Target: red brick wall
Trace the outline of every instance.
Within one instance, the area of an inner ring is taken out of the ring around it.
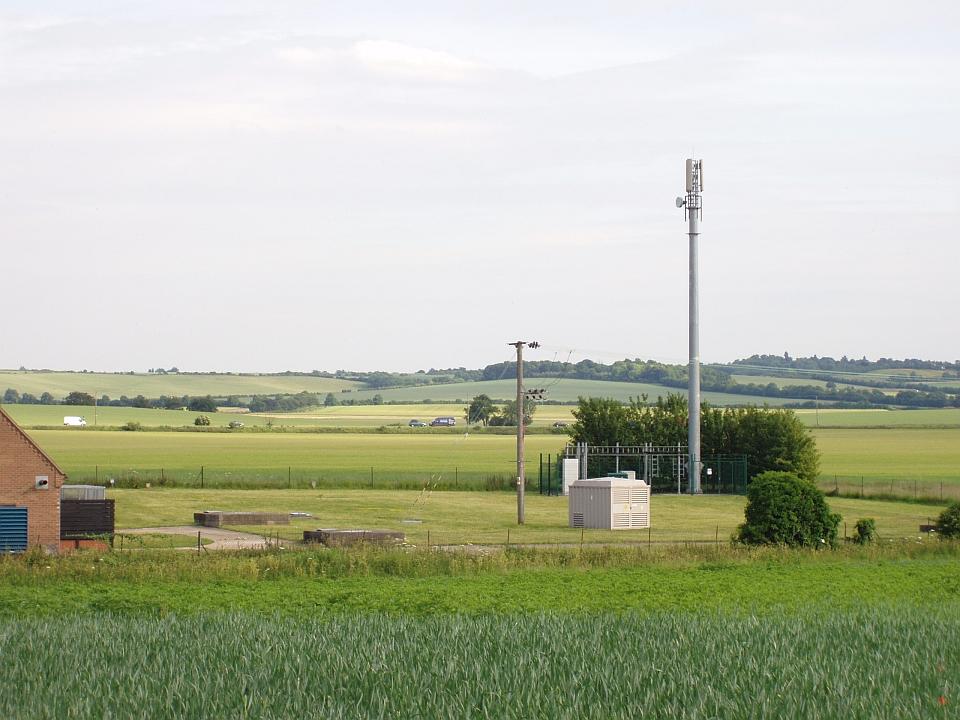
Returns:
[[[51,552],[57,552],[60,544],[60,489],[65,478],[49,460],[26,438],[5,413],[0,412],[0,505],[12,505],[28,508],[28,544],[40,545]],[[35,490],[36,476],[47,476],[49,481],[48,490]]]

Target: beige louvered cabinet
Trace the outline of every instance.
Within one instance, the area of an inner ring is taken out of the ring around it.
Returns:
[[[650,524],[650,487],[641,480],[621,478],[594,478],[576,480],[569,488],[569,526],[576,528],[599,529],[633,529],[648,528]]]

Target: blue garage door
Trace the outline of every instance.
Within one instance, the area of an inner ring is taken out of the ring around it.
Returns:
[[[23,507],[0,507],[0,552],[21,552],[27,549],[27,529],[28,525],[27,516],[27,508]]]

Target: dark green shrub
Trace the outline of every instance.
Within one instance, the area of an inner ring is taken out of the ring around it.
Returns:
[[[136,421],[130,421],[121,427],[122,430],[129,431],[141,431],[142,427],[141,423]]]
[[[209,417],[202,415],[195,418],[194,422],[195,426],[207,426],[211,425]]]
[[[876,538],[876,533],[875,520],[871,518],[864,518],[858,520],[855,527],[855,533],[853,537],[853,542],[860,545],[865,545],[874,542]]]
[[[748,499],[745,511],[745,523],[738,528],[736,539],[747,544],[780,544],[795,547],[835,546],[837,542],[837,530],[841,517],[829,510],[823,493],[811,483],[801,479],[792,473],[770,471],[756,476],[750,482],[747,493]]]
[[[952,504],[940,514],[935,525],[935,529],[941,538],[960,538],[960,502],[956,502]]]

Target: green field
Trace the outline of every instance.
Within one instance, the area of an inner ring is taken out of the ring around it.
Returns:
[[[804,409],[793,410],[808,427],[853,428],[897,428],[901,427],[960,428],[960,408],[928,409],[900,409],[896,410],[874,409]]]
[[[0,393],[8,387],[38,396],[46,391],[60,399],[72,391],[88,392],[98,397],[105,394],[113,398],[142,395],[149,398],[168,396],[237,395],[297,393],[303,391],[324,394],[332,391],[341,399],[369,400],[378,394],[388,401],[420,403],[426,400],[450,401],[457,400],[467,401],[484,392],[495,399],[504,400],[516,397],[516,380],[485,381],[428,385],[398,388],[364,389],[361,383],[339,379],[305,376],[188,374],[155,375],[149,374],[46,372],[0,370]],[[560,401],[574,401],[580,396],[611,397],[625,401],[646,393],[652,401],[669,393],[684,391],[659,385],[570,379],[543,379],[535,381],[549,390],[548,399]],[[782,404],[788,400],[721,393],[705,392],[704,399],[717,405],[736,404]]]
[[[651,384],[571,379],[531,378],[526,383],[527,387],[542,387],[547,389],[546,399],[563,402],[574,402],[579,396],[613,398],[626,402],[645,394],[651,402],[670,393],[686,393],[684,389]],[[485,381],[375,390],[358,390],[342,395],[346,398],[371,399],[378,393],[387,401],[420,402],[426,400],[469,400],[479,394],[485,394],[497,400],[504,400],[516,398],[516,380],[505,380]],[[792,400],[705,391],[703,397],[705,401],[718,405],[735,405],[758,404],[781,405]]]
[[[86,392],[98,398],[105,394],[114,399],[124,395],[132,398],[141,395],[150,398],[157,398],[163,395],[172,397],[213,395],[218,396],[309,392],[314,393],[338,392],[342,390],[360,387],[360,383],[332,378],[315,377],[244,374],[231,375],[219,374],[177,374],[48,372],[0,370],[0,394],[10,387],[21,393],[28,392],[38,397],[45,391],[59,399],[74,391]]]
[[[231,412],[199,413],[182,410],[169,410],[115,407],[98,407],[83,406],[6,404],[3,409],[23,427],[62,426],[63,417],[71,415],[84,417],[90,427],[98,426],[119,427],[129,422],[138,422],[145,427],[174,427],[193,426],[196,417],[203,415],[209,418],[212,426],[225,426],[232,421],[239,421],[250,427],[266,426],[269,422],[273,427],[374,427],[394,425],[406,426],[412,418],[428,422],[438,416],[455,416],[460,425],[464,425],[464,404],[424,404],[341,406],[309,408],[296,413],[235,413]],[[542,405],[535,410],[533,427],[548,426],[558,420],[571,422],[574,406]]]
[[[65,415],[85,416],[89,426],[119,427],[133,420],[148,428],[193,426],[196,416],[206,415],[214,427],[221,427],[236,419],[248,427],[315,427],[374,428],[382,426],[406,426],[411,418],[428,422],[435,417],[449,415],[456,417],[461,427],[464,423],[464,404],[427,404],[406,404],[319,407],[293,413],[197,413],[186,411],[112,407],[95,408],[82,406],[3,405],[4,409],[24,427],[61,426]],[[798,417],[809,427],[842,428],[898,428],[903,427],[946,428],[960,428],[960,409],[917,409],[905,410],[820,408],[794,410]],[[548,427],[557,421],[572,422],[575,405],[539,405],[534,415],[533,427]]]
[[[167,479],[196,480],[203,465],[207,482],[233,485],[274,479],[286,486],[289,467],[301,486],[311,481],[353,481],[363,485],[370,480],[370,468],[374,468],[375,481],[391,488],[399,480],[419,486],[440,480],[451,485],[458,474],[461,481],[481,482],[489,475],[514,476],[516,442],[510,435],[489,435],[466,432],[391,435],[371,434],[94,432],[53,430],[34,430],[30,433],[76,482],[107,478],[113,475],[129,476],[134,469],[155,482],[162,468]],[[565,435],[529,435],[526,446],[530,459],[536,464],[539,452],[556,453],[564,447]]]
[[[942,480],[953,483],[960,482],[960,429],[821,429],[813,431],[823,458],[820,471],[827,476],[834,474],[843,476],[862,475],[869,478],[916,478],[922,480]]]
[[[542,718],[856,718],[949,717],[960,688],[960,587],[956,579],[960,545],[913,534],[919,514],[938,510],[914,504],[830,499],[831,508],[847,517],[876,516],[882,539],[874,546],[805,551],[730,546],[714,526],[730,527],[742,517],[742,497],[654,497],[655,535],[649,545],[641,533],[584,533],[566,528],[563,498],[529,497],[528,526],[516,529],[512,497],[504,493],[432,493],[361,491],[192,491],[150,490],[113,491],[120,523],[183,522],[197,506],[314,510],[312,525],[385,526],[415,516],[421,523],[409,526],[413,548],[333,550],[317,547],[227,553],[141,550],[0,558],[0,718],[358,717]],[[424,548],[428,529],[432,546],[445,537],[493,544],[498,547]],[[627,546],[590,546],[604,536],[635,544]],[[538,540],[551,544],[527,548],[516,543]],[[694,534],[701,543],[678,543]]]
[[[960,675],[960,591],[956,582],[957,546],[934,543],[822,552],[679,547],[668,555],[658,548],[535,551],[513,550],[493,555],[423,551],[278,551],[219,555],[119,553],[33,560],[0,557],[0,714],[6,718],[352,717],[551,718],[926,718],[951,717]]]
[[[464,432],[390,434],[221,433],[106,432],[53,430],[31,430],[31,435],[60,463],[73,482],[104,481],[110,476],[129,477],[135,472],[146,481],[157,482],[162,468],[168,481],[198,482],[201,465],[210,485],[241,486],[247,483],[286,486],[289,472],[294,485],[352,482],[366,485],[373,467],[375,486],[419,486],[432,481],[451,486],[455,478],[464,483],[482,483],[490,476],[510,477],[515,469],[515,443],[512,436]],[[898,478],[960,485],[960,429],[836,429],[822,428],[813,430],[822,453],[821,474],[832,481],[834,475],[879,480]],[[546,434],[527,437],[528,480],[537,481],[540,454],[559,453],[567,439],[563,434]]]
[[[209,418],[212,426],[225,426],[231,421],[238,420],[249,426],[265,425],[269,418],[249,414],[219,413],[201,413],[182,410],[171,410],[124,407],[101,407],[54,405],[18,405],[4,404],[4,409],[17,423],[24,427],[51,426],[62,426],[64,416],[79,416],[87,420],[88,428],[101,427],[120,427],[129,422],[136,422],[145,427],[175,427],[194,426],[195,419],[202,415]],[[291,419],[283,424],[296,425],[307,425],[312,424],[307,420]],[[80,428],[65,428],[72,432],[79,432]]]
[[[579,720],[633,718],[847,718],[854,720],[956,717],[942,702],[955,702],[960,625],[955,605],[918,614],[911,608],[758,619],[683,613],[504,616],[383,617],[379,615],[295,620],[248,613],[143,618],[105,615],[0,622],[0,635],[7,660],[0,672],[0,712],[7,718],[375,718],[546,718]]]
[[[252,532],[271,532],[290,539],[302,539],[302,530],[323,527],[387,528],[405,532],[410,543],[423,546],[429,538],[431,544],[505,544],[509,529],[511,544],[580,544],[581,538],[587,543],[726,542],[743,519],[744,498],[740,496],[719,496],[655,495],[651,503],[651,530],[580,530],[567,527],[567,498],[528,493],[525,526],[516,526],[516,500],[512,493],[367,490],[210,490],[152,488],[148,490],[111,490],[108,495],[116,500],[117,528],[162,526],[191,524],[194,512],[212,508],[227,510],[258,510],[274,512],[310,512],[313,518],[293,519],[289,526],[244,527]],[[830,508],[842,515],[850,533],[860,517],[875,517],[878,533],[886,540],[916,537],[918,527],[941,512],[943,506],[830,497]]]

